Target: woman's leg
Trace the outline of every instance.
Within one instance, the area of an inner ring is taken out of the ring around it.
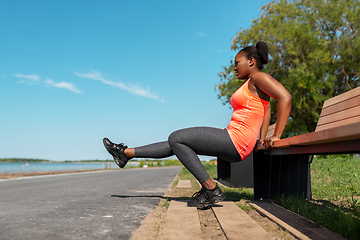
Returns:
[[[174,155],[167,141],[162,141],[164,142],[160,142],[134,148],[125,148],[124,153],[127,157],[132,158],[165,158]]]
[[[133,152],[134,157],[138,158],[142,157],[143,158],[165,158],[174,155],[168,141],[162,141],[164,142],[160,142],[147,145],[139,147],[134,148]]]
[[[203,186],[208,189],[212,189],[215,185],[204,168],[198,156],[199,155],[205,155],[209,156],[220,157],[225,160],[231,162],[241,161],[241,158],[232,142],[227,130],[207,127],[195,127],[193,128],[189,128],[176,131],[171,134],[168,141],[173,152],[187,169],[188,169]]]
[[[231,162],[237,161],[241,161],[241,158],[233,144],[227,130],[205,127],[197,127],[195,128],[190,128],[176,131],[170,135],[168,141],[171,148],[174,153],[182,163],[194,176],[202,185],[202,189],[198,193],[194,194],[192,200],[187,202],[187,206],[191,207],[204,208],[225,199],[225,196],[220,189],[210,178],[197,155],[203,155],[219,157]]]

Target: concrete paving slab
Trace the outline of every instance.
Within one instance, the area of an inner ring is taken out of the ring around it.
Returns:
[[[202,239],[202,236],[200,223],[197,208],[193,207],[187,207],[186,201],[179,201],[171,200],[170,204],[160,228],[159,232],[156,239],[161,240],[187,240]]]
[[[347,239],[335,233],[334,233],[318,224],[309,220],[286,209],[269,201],[254,201],[249,203],[259,212],[289,231],[292,234],[299,239],[304,240],[312,239],[325,240],[343,240]]]
[[[236,239],[259,240],[270,240],[271,236],[257,223],[244,211],[239,208],[234,202],[230,201],[221,202],[217,205],[211,206],[228,240]]]
[[[179,180],[177,185],[176,188],[191,188],[191,181],[189,180]]]

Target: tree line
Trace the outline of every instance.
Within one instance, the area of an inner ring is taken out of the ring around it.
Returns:
[[[48,160],[40,159],[36,159],[20,158],[0,158],[0,162],[51,162]]]

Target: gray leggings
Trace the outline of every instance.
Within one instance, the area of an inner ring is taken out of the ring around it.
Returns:
[[[160,142],[140,147],[135,147],[135,157],[139,158],[164,158],[169,157],[175,154],[181,162],[195,177],[202,184],[210,178],[197,155],[202,155],[219,157],[226,161],[233,162],[241,161],[241,158],[234,145],[226,129],[222,129],[206,127],[195,127],[191,128],[181,129],[170,134],[168,141]]]

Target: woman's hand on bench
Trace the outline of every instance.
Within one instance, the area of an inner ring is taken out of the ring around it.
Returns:
[[[273,148],[274,144],[274,141],[280,140],[280,137],[279,137],[275,135],[272,136],[264,139],[266,140],[263,141],[263,144],[266,149],[267,148]]]
[[[274,144],[274,141],[280,140],[280,137],[279,137],[275,135],[272,136],[264,139],[265,140],[259,139],[258,138],[257,143],[255,149],[259,150],[262,149],[269,149],[273,148]]]

